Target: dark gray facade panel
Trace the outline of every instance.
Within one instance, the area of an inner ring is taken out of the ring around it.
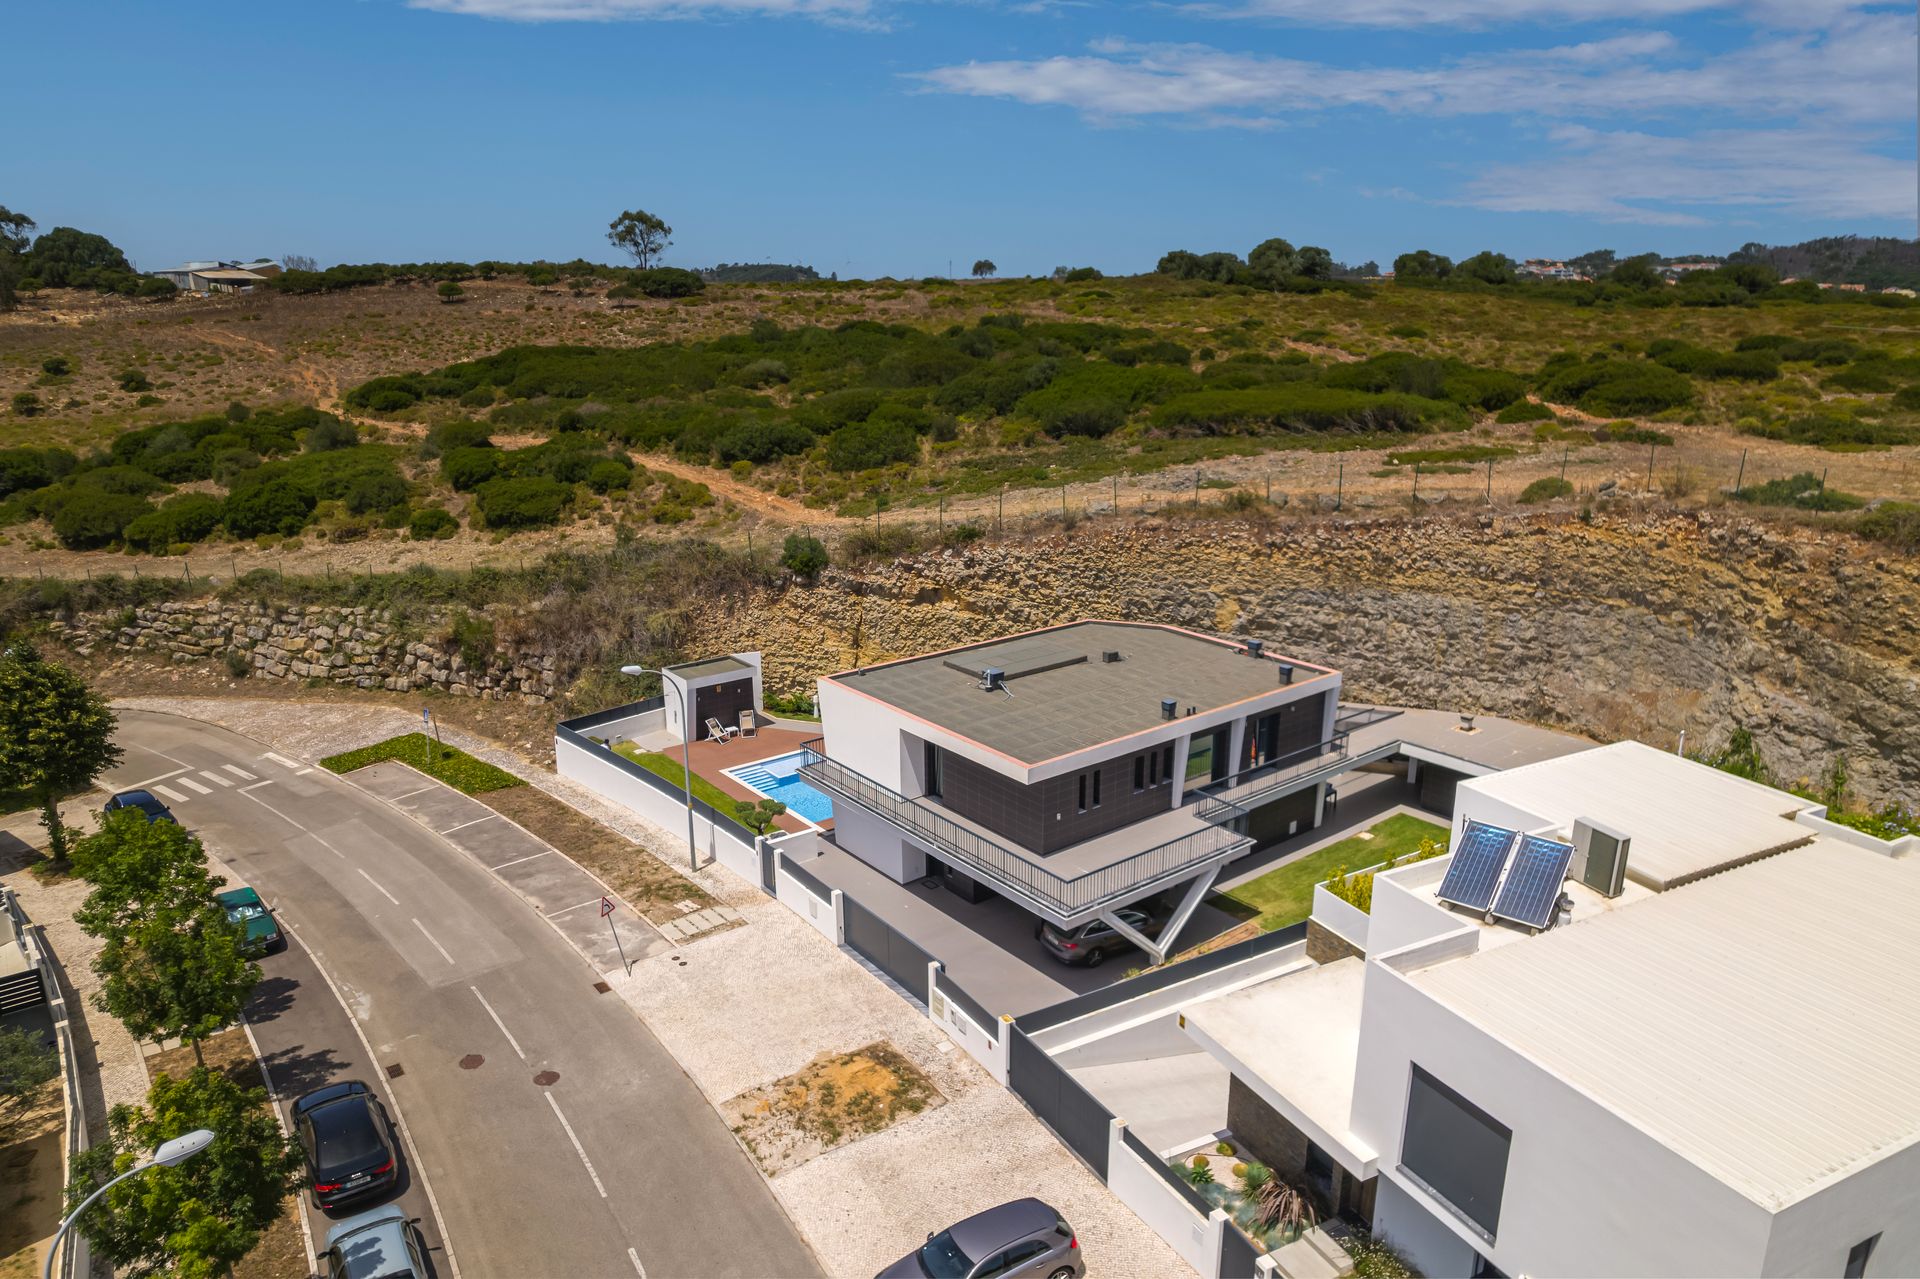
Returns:
[[[1412,1070],[1400,1165],[1491,1238],[1497,1234],[1512,1131],[1466,1098],[1415,1064]]]

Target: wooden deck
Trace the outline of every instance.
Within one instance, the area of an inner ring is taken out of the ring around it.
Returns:
[[[693,772],[726,794],[740,800],[753,801],[764,797],[725,774],[723,770],[798,751],[806,742],[821,736],[818,725],[789,725],[761,727],[755,737],[738,737],[726,742],[703,740],[692,743],[689,750]],[[780,830],[795,832],[810,829],[808,823],[790,814],[784,814],[775,821]],[[666,756],[677,759],[681,751],[677,745],[662,749]],[[822,825],[830,830],[833,822],[829,821]]]

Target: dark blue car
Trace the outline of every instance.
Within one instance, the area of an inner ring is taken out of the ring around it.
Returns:
[[[176,818],[162,801],[147,790],[137,789],[117,793],[108,800],[104,807],[107,814],[124,809],[135,809],[145,814],[149,822],[162,821],[178,824]]]

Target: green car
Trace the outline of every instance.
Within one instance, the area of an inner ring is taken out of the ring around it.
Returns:
[[[229,921],[244,926],[243,949],[251,954],[262,954],[285,948],[285,938],[273,916],[254,889],[242,887],[217,894],[216,900],[225,910]]]

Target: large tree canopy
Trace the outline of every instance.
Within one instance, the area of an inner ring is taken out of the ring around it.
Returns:
[[[623,212],[609,224],[608,238],[611,243],[632,255],[640,268],[647,268],[671,243],[672,229],[662,218],[642,210],[630,210]]]
[[[57,865],[66,863],[67,837],[57,809],[59,797],[89,788],[99,774],[119,762],[121,751],[112,741],[117,722],[107,703],[65,667],[44,661],[35,649],[23,642],[0,656],[0,757],[0,789],[27,792],[40,803],[51,854]]]
[[[102,236],[68,227],[56,227],[37,238],[26,255],[25,272],[47,287],[73,287],[92,283],[93,273],[100,271],[130,273],[132,269],[123,252]]]

